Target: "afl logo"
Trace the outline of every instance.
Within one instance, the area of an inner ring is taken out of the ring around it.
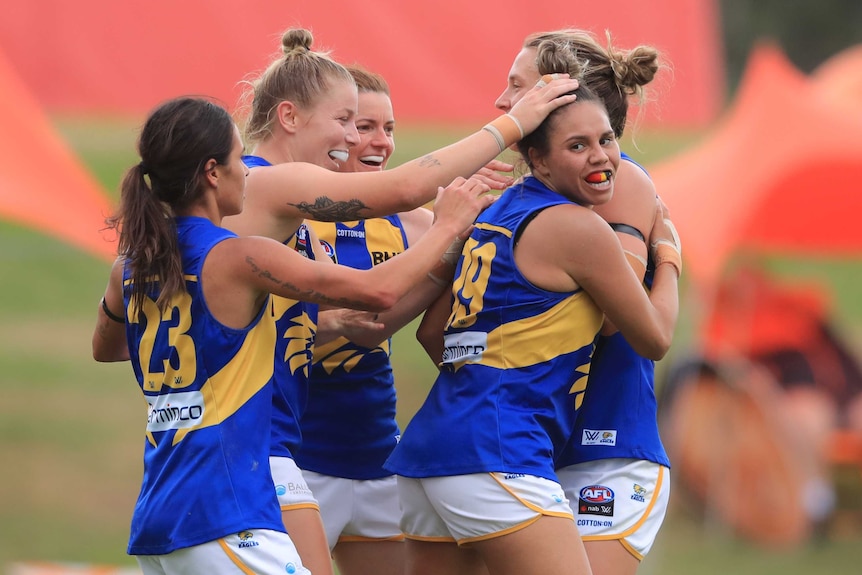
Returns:
[[[320,243],[326,255],[335,263],[337,263],[337,259],[334,248],[330,243],[326,241],[321,239]]]
[[[579,495],[580,499],[585,502],[599,504],[612,502],[614,499],[614,492],[608,487],[600,485],[591,485],[581,489]]]

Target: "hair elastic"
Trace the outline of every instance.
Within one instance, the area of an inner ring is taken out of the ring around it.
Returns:
[[[115,314],[109,309],[107,305],[104,296],[101,300],[101,305],[104,312],[109,319],[115,322],[125,324],[125,318]]]

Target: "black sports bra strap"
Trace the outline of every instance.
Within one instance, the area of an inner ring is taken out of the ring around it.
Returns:
[[[645,238],[641,231],[634,227],[624,223],[609,223],[610,226],[614,231],[627,234],[637,238],[640,240],[645,242]]]
[[[514,235],[514,245],[517,245],[523,232],[529,223],[543,211],[548,206],[545,206],[531,213],[523,219],[516,231]]]

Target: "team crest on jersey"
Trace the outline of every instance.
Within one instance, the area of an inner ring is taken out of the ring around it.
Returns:
[[[334,263],[338,263],[337,256],[334,248],[332,244],[320,238],[320,243],[325,253]]]
[[[240,540],[238,546],[240,548],[246,548],[259,546],[258,542],[253,540],[254,533],[248,530],[237,533],[237,535]]]
[[[630,499],[640,502],[644,503],[647,493],[647,489],[639,484],[633,484],[633,492]]]
[[[614,502],[615,496],[613,490],[606,486],[596,484],[583,487],[579,493],[579,499],[578,514],[585,514],[605,516],[613,516],[614,512]]]
[[[617,430],[599,430],[583,429],[581,445],[588,446],[593,445],[616,446]]]

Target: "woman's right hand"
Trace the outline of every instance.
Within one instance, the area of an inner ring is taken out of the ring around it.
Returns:
[[[546,74],[509,110],[508,114],[516,119],[525,135],[536,129],[553,110],[575,101],[576,95],[571,93],[579,87],[579,80],[570,78],[568,74],[556,74]]]
[[[438,193],[434,205],[434,225],[444,224],[451,225],[457,236],[461,235],[471,227],[479,213],[496,200],[496,196],[487,193],[490,189],[488,185],[475,178],[466,179],[462,177],[458,177],[445,188],[438,188]]]
[[[499,172],[512,173],[514,170],[514,165],[494,159],[470,177],[473,177],[487,184],[491,189],[500,190],[504,190],[514,184],[515,180],[512,176],[503,174]]]

